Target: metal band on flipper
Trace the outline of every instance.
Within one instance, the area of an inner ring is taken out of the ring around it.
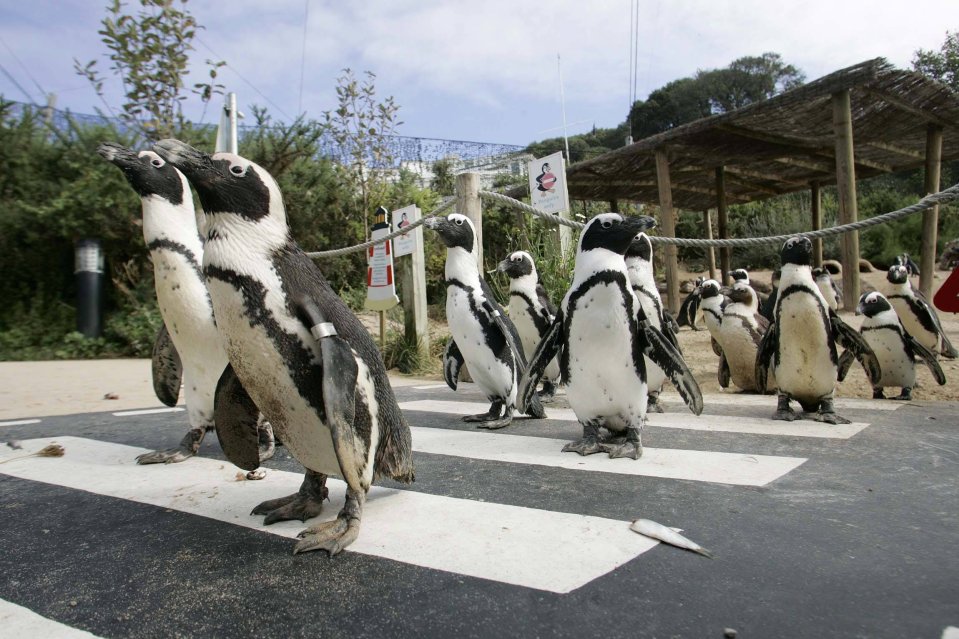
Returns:
[[[319,341],[324,338],[338,335],[335,326],[329,322],[322,322],[311,327],[310,331],[314,338]]]

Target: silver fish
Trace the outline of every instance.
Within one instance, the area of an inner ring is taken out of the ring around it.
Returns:
[[[702,555],[709,558],[713,558],[712,554],[706,549],[676,532],[670,528],[651,520],[645,519],[637,519],[631,524],[630,529],[640,534],[677,547],[683,548]]]

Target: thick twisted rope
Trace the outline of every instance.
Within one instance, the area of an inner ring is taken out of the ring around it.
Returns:
[[[419,219],[403,228],[383,237],[352,246],[324,251],[307,252],[306,255],[311,258],[317,258],[334,257],[356,252],[362,251],[372,246],[383,243],[394,238],[405,234],[424,223],[427,218],[440,214],[453,206],[455,202],[455,198],[451,197],[443,201],[440,205],[427,215],[423,216]]]
[[[675,238],[651,235],[650,240],[655,244],[666,244],[691,247],[730,247],[753,246],[769,243],[780,243],[792,237],[803,236],[814,239],[855,231],[899,219],[918,212],[926,210],[934,206],[959,200],[959,183],[947,189],[928,195],[917,202],[904,208],[867,219],[830,228],[789,234],[756,238],[712,239]],[[501,203],[528,212],[552,223],[566,226],[581,230],[585,225],[580,222],[563,218],[546,212],[502,194],[486,191],[479,191],[481,198]]]

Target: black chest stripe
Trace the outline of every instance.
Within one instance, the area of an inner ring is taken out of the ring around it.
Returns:
[[[633,289],[637,294],[641,294],[645,296],[650,299],[653,303],[656,310],[657,316],[662,320],[662,312],[661,301],[655,296],[650,292],[641,286],[634,286]]]
[[[919,300],[913,297],[901,294],[888,295],[887,299],[901,299],[905,300],[913,314],[919,322],[922,327],[927,331],[938,335],[939,331],[934,322],[931,315],[931,311]]]
[[[161,238],[151,241],[147,246],[149,251],[159,250],[163,249],[183,256],[191,266],[201,281],[205,279],[202,269],[196,256],[192,251],[182,244],[165,238]]]
[[[487,313],[485,309],[481,309],[477,301],[474,288],[454,278],[447,280],[447,286],[459,288],[466,293],[470,311],[480,324],[482,330],[484,342],[496,358],[506,364],[511,371],[515,370],[512,353],[504,335],[493,319]]]
[[[535,306],[532,300],[527,294],[520,291],[510,291],[510,295],[522,299],[526,305],[526,311],[533,322],[539,336],[542,337],[548,331],[550,324],[542,314],[536,311]]]
[[[826,307],[822,305],[816,293],[819,292],[817,286],[815,293],[811,288],[803,284],[793,284],[780,291],[775,312],[775,322],[780,327],[779,336],[779,345],[775,354],[775,362],[778,367],[780,363],[780,354],[783,341],[792,337],[783,334],[780,321],[782,306],[786,299],[791,295],[808,295],[812,298],[811,302],[818,307],[822,324],[824,328],[831,361],[834,365],[838,365],[838,358],[836,346],[831,324]]]

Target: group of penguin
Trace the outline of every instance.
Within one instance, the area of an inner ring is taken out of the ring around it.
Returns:
[[[368,488],[381,476],[408,483],[414,480],[410,428],[397,403],[381,357],[368,332],[290,236],[282,195],[274,178],[259,165],[233,153],[207,154],[172,138],[139,153],[110,142],[99,146],[100,155],[120,168],[141,199],[144,237],[154,266],[157,296],[164,323],[154,347],[154,386],[160,399],[173,406],[183,385],[191,429],[176,448],[138,456],[139,464],[180,462],[196,453],[207,431],[215,428],[226,458],[243,469],[254,471],[280,440],[307,471],[297,493],[258,504],[252,513],[265,515],[264,523],[316,517],[322,511],[328,475],[340,477],[347,483],[345,503],[335,519],[303,530],[293,552],[322,549],[334,556],[356,539]],[[546,296],[530,254],[518,250],[497,267],[510,277],[509,314],[498,304],[477,265],[476,229],[465,215],[429,218],[424,222],[446,245],[446,308],[451,337],[444,355],[444,378],[455,391],[464,368],[491,402],[489,412],[464,418],[490,430],[509,426],[516,411],[541,419],[561,382],[584,433],[581,439],[567,444],[563,451],[638,459],[642,453],[641,435],[648,410],[660,410],[659,393],[668,379],[695,415],[703,411],[703,396],[678,347],[676,323],[663,308],[653,274],[651,241],[643,232],[655,226],[653,218],[604,213],[589,220],[579,238],[571,284],[557,309]],[[930,348],[900,329],[902,363],[882,372],[869,344],[896,317],[886,298],[865,296],[860,306],[877,329],[859,335],[837,319],[811,278],[809,240],[794,237],[784,245],[780,291],[772,324],[757,315],[758,298],[743,276],[729,291],[730,303],[724,305],[719,284],[708,280],[696,288],[708,324],[746,334],[756,351],[752,373],[756,390],[779,387],[779,419],[795,418],[787,406],[791,398],[830,421],[834,381],[852,362],[835,354],[837,341],[862,361],[875,385],[902,383],[904,396],[915,379],[894,372],[911,366],[916,354],[937,367]],[[737,383],[751,372],[733,338],[713,333],[724,371]],[[888,299],[919,308],[905,275],[905,288]],[[194,211],[191,184],[203,210]]]

